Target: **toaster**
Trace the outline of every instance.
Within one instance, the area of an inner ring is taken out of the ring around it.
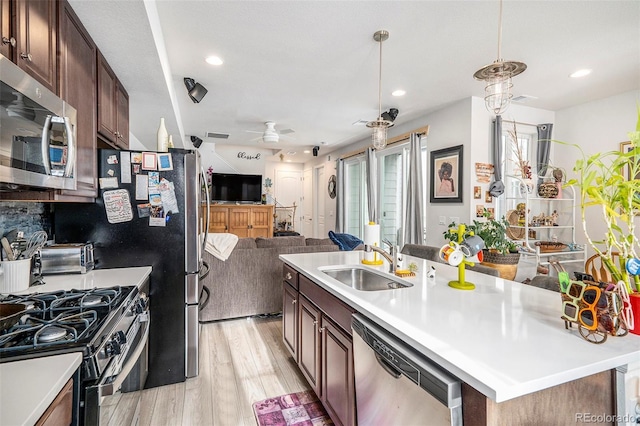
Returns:
[[[66,274],[79,273],[83,274],[94,269],[94,260],[93,245],[90,243],[71,243],[69,244],[55,244],[41,248],[40,255],[41,271],[42,275],[55,274]]]

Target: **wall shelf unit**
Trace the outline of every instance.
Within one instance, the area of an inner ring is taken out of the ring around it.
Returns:
[[[534,259],[537,265],[549,265],[551,260],[560,263],[581,263],[583,266],[586,259],[586,252],[583,246],[578,246],[575,239],[576,221],[575,205],[576,207],[575,192],[573,187],[562,188],[561,196],[556,198],[540,197],[537,192],[537,186],[535,182],[528,182],[517,176],[506,175],[505,180],[505,217],[510,225],[507,229],[507,236],[513,240],[522,247],[521,254],[525,258]]]

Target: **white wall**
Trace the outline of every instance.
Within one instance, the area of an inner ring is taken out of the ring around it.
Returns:
[[[554,129],[554,139],[573,144],[578,144],[587,156],[600,152],[619,150],[621,142],[629,140],[628,133],[635,130],[637,118],[637,107],[640,103],[640,90],[636,90],[562,110],[556,112],[557,123]],[[568,178],[576,177],[572,170],[576,160],[581,156],[580,151],[574,147],[554,143],[555,153],[554,158],[557,165],[567,170]],[[596,209],[588,209],[587,214],[587,228],[591,238],[598,239],[604,236],[606,225]],[[585,243],[586,239],[582,230],[578,229],[576,236],[578,243]],[[640,219],[636,218],[636,226],[640,226]],[[575,214],[580,217],[579,205]]]

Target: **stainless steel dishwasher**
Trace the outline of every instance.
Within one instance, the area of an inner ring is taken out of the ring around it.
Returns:
[[[353,334],[356,399],[358,424],[362,426],[375,425],[429,425],[462,425],[462,406],[461,381],[412,348],[366,318],[359,314],[354,314],[352,324]]]

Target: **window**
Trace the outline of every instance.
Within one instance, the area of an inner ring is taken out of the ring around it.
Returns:
[[[408,144],[397,144],[377,152],[378,170],[378,222],[381,228],[381,238],[399,245],[403,245],[404,221],[406,215],[409,150]],[[369,223],[366,188],[366,164],[364,156],[360,156],[345,161],[345,175],[346,189],[345,202],[346,206],[345,219],[345,232],[362,238],[364,234],[364,224]],[[422,199],[425,200],[427,184],[426,185],[427,149],[422,147],[422,176],[423,188]],[[426,228],[426,212],[423,212],[423,223]]]
[[[345,161],[345,173],[346,193],[345,204],[346,208],[345,217],[345,229],[343,232],[357,236],[361,238],[364,234],[364,224],[368,222],[368,213],[366,205],[366,178],[365,180],[366,165],[363,157],[358,157]]]
[[[537,139],[537,130],[535,126],[520,124],[516,124],[515,129],[515,133],[517,136],[517,145],[510,134],[514,134],[514,123],[505,120],[503,123],[502,142],[503,146],[503,156],[500,162],[502,169],[503,183],[509,183],[516,186],[511,188],[505,187],[505,195],[497,198],[496,209],[496,217],[501,217],[507,215],[506,197],[514,197],[518,195],[520,190],[516,179],[505,179],[506,176],[516,176],[521,177],[520,160],[527,162],[533,169],[533,148],[534,144]]]

